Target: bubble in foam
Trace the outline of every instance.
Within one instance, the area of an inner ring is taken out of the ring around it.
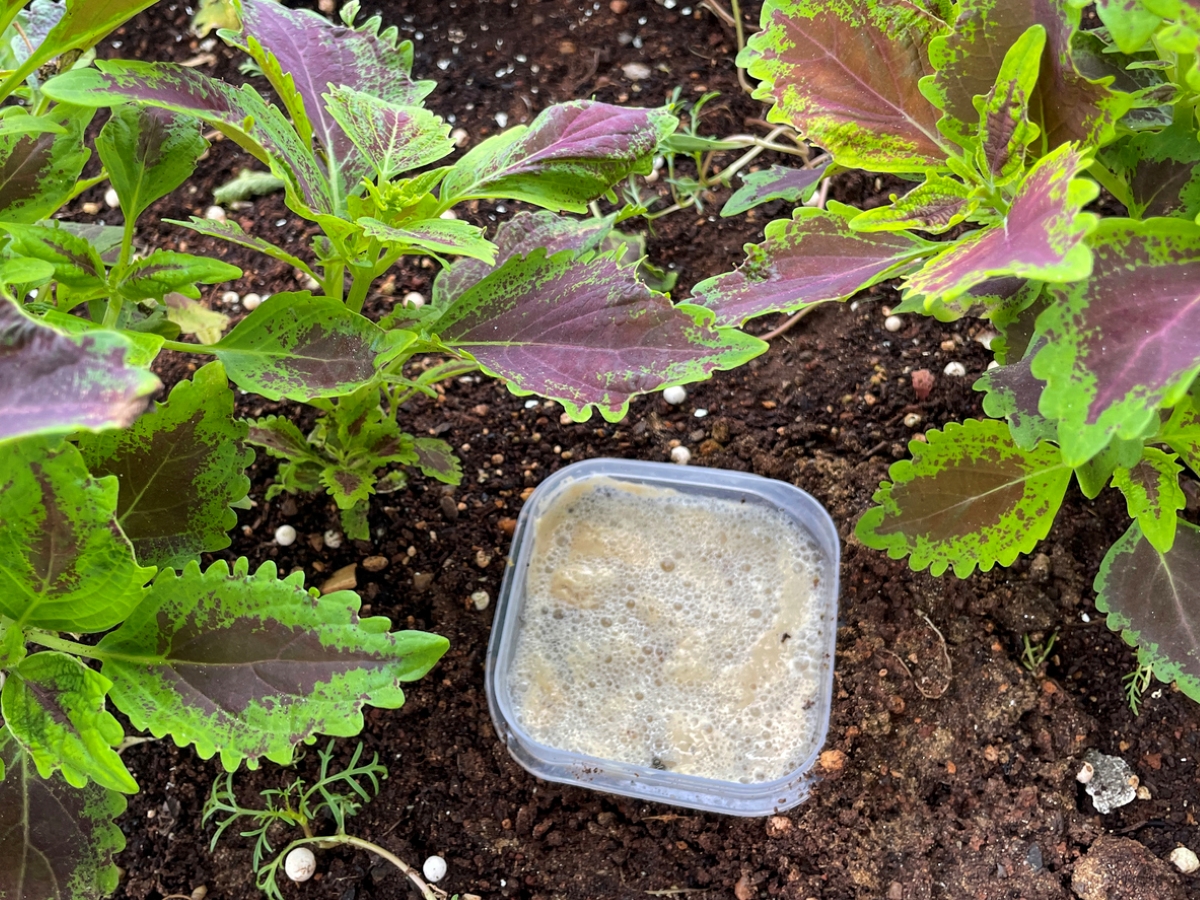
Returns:
[[[763,507],[657,490],[629,490],[614,481],[599,489],[578,484],[566,504],[554,502],[535,525],[533,563],[527,571],[526,612],[556,609],[563,617],[527,615],[508,677],[517,719],[536,741],[567,750],[642,765],[652,758],[671,771],[743,783],[767,781],[787,775],[815,748],[811,713],[803,707],[818,695],[828,631],[808,629],[824,563],[813,541],[783,514]],[[588,572],[573,586],[568,600],[550,590],[556,572]]]

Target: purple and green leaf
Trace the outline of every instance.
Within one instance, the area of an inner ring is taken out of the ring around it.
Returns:
[[[377,369],[414,340],[411,332],[385,332],[367,318],[348,309],[343,303],[304,292],[274,294],[210,349],[224,364],[229,378],[243,390],[252,391],[274,401],[283,397],[303,401],[349,393],[374,379]]]
[[[434,438],[421,437],[415,439],[413,444],[417,459],[416,463],[424,475],[452,485],[458,485],[462,478],[462,470],[460,461],[454,454],[449,444],[444,441]]]
[[[1179,482],[1179,474],[1182,470],[1177,457],[1153,447],[1145,447],[1140,460],[1132,467],[1116,467],[1111,484],[1120,490],[1126,499],[1128,514],[1137,521],[1145,537],[1157,552],[1167,554],[1175,541],[1177,513],[1184,508],[1186,499]]]
[[[242,421],[233,419],[234,399],[220,362],[212,363],[198,370],[191,381],[182,381],[172,390],[169,401],[138,420],[130,429],[85,437],[79,446],[90,471],[97,476],[115,475],[119,482],[116,519],[133,546],[136,557],[144,564],[180,568],[203,553],[223,549],[231,544],[227,533],[236,523],[236,515],[229,505],[245,497],[251,484],[244,471],[253,461],[255,453],[242,445],[249,427]]]
[[[93,479],[76,447],[59,439],[27,438],[6,444],[0,462],[0,542],[0,613],[15,621],[17,627],[33,627],[82,633],[102,631],[115,626],[141,601],[153,570],[137,566],[130,543],[116,523],[117,479]]]
[[[150,107],[125,105],[114,108],[109,119],[96,139],[97,150],[120,201],[120,207],[127,221],[134,221],[155,201],[179,187],[193,173],[197,161],[209,145],[200,133],[199,122],[193,118]]]
[[[729,199],[722,208],[720,215],[726,217],[738,215],[769,201],[782,200],[795,204],[808,201],[830,168],[830,163],[815,167],[799,169],[776,165],[763,170],[746,174],[743,178],[743,184]]]
[[[1080,211],[1097,196],[1099,188],[1093,181],[1074,177],[1088,163],[1085,155],[1065,144],[1037,162],[1020,185],[1002,226],[983,229],[967,234],[905,281],[905,295],[923,295],[927,303],[938,300],[949,302],[976,285],[996,276],[1013,276],[1051,281],[1073,281],[1087,277],[1092,267],[1091,252],[1083,240],[1096,224],[1096,216]]]
[[[129,364],[134,344],[117,332],[101,331],[87,333],[73,339],[28,317],[12,302],[0,299],[0,441],[24,435],[69,433],[79,429],[95,430],[128,426],[146,407],[149,396],[161,386],[154,374]]]
[[[137,260],[121,273],[115,289],[124,297],[134,300],[151,298],[160,301],[169,293],[176,292],[197,301],[201,295],[196,284],[213,284],[241,278],[242,270],[219,260],[174,251],[156,250],[148,256]]]
[[[245,439],[248,443],[264,447],[270,456],[294,460],[310,460],[314,462],[322,462],[300,430],[291,420],[281,416],[270,416],[249,421],[247,434]]]
[[[1102,563],[1094,584],[1097,610],[1107,614],[1108,628],[1118,632],[1129,645],[1137,647],[1139,664],[1152,666],[1155,676],[1164,683],[1176,683],[1184,693],[1200,701],[1200,619],[1200,529],[1181,519],[1177,524],[1175,540],[1169,552],[1160,552],[1146,539],[1136,521],[1109,550]]]
[[[189,221],[162,219],[165,223],[185,227],[204,235],[213,237],[257,251],[302,271],[315,279],[316,275],[307,263],[278,246],[263,239],[247,234],[238,223],[227,220],[222,222],[193,216]]]
[[[1194,124],[1185,119],[1158,132],[1132,135],[1106,152],[1102,159],[1127,186],[1127,196],[1123,198],[1132,218],[1164,216],[1194,219],[1200,211],[1200,144]]]
[[[14,133],[0,134],[0,221],[30,224],[51,216],[73,195],[77,180],[91,154],[84,144],[84,133],[95,112],[90,109],[60,105],[48,112],[47,117],[63,130],[34,133]]]
[[[761,82],[753,97],[773,103],[768,120],[793,125],[811,141],[829,151],[838,165],[880,172],[916,172],[943,168],[947,151],[937,127],[938,114],[922,94],[918,82],[933,73],[928,53],[929,42],[945,31],[946,23],[912,3],[883,0],[767,0],[762,9],[761,31],[752,36],[736,62]]]
[[[995,185],[1006,185],[1024,174],[1026,150],[1040,133],[1040,128],[1030,120],[1031,103],[1038,79],[1041,60],[1046,41],[1046,32],[1043,26],[1035,24],[1029,27],[1007,51],[992,89],[986,96],[975,98],[974,103],[979,112],[979,127],[976,152],[976,164],[980,172],[985,173]]]
[[[115,750],[124,738],[123,728],[104,705],[110,681],[74,657],[61,652],[39,652],[27,657],[9,671],[0,696],[0,711],[10,731],[34,763],[41,778],[50,778],[57,769],[72,787],[83,788],[91,781],[103,787],[127,793],[137,792],[138,786]]]
[[[482,142],[460,159],[442,181],[441,197],[444,204],[475,198],[498,197],[526,201],[547,209],[586,212],[588,203],[631,174],[648,174],[660,139],[674,130],[678,120],[663,109],[624,108],[593,101],[573,101],[548,107],[528,126],[517,126]]]
[[[363,726],[362,707],[398,708],[405,699],[398,683],[418,679],[435,664],[449,645],[443,637],[414,631],[389,632],[390,622],[383,617],[359,618],[359,596],[346,590],[323,596],[303,588],[303,572],[280,580],[271,561],[252,574],[244,557],[230,568],[220,561],[202,573],[197,563],[188,564],[181,575],[167,569],[155,579],[148,597],[117,630],[105,636],[97,648],[106,656],[102,672],[114,682],[109,696],[135,726],[161,737],[168,732],[181,746],[192,742],[203,759],[219,753],[226,769],[233,770],[244,760],[253,768],[262,756],[284,765],[292,761],[295,748],[318,733],[340,736],[356,735]]]
[[[1106,447],[1086,462],[1075,469],[1076,476],[1081,492],[1089,499],[1094,499],[1110,484],[1114,474],[1120,467],[1131,468],[1137,466],[1141,459],[1144,447],[1144,440],[1124,440],[1114,437]]]
[[[54,266],[54,280],[63,285],[82,290],[102,288],[106,280],[106,268],[97,251],[87,239],[61,227],[44,225],[29,225],[0,222],[0,228],[8,233],[11,239],[10,248],[19,255],[47,262]]]
[[[37,775],[34,762],[4,727],[0,726],[0,859],[0,895],[9,900],[100,900],[117,889],[119,872],[113,857],[125,847],[125,837],[114,820],[124,812],[127,803],[121,794],[95,784],[79,789],[58,778],[43,779]]]
[[[866,511],[856,527],[856,537],[870,548],[885,550],[893,560],[907,556],[914,571],[927,568],[937,576],[951,566],[958,577],[965,578],[977,568],[987,572],[997,563],[1008,567],[1020,553],[1028,553],[1048,532],[1070,481],[1071,470],[1053,445],[1042,443],[1032,450],[1023,450],[1012,441],[1005,423],[992,420],[968,420],[962,424],[949,423],[943,431],[926,431],[927,443],[913,441],[908,445],[913,458],[895,463],[888,472],[893,482],[884,482],[872,499],[881,505]]]
[[[693,289],[693,302],[715,312],[717,325],[739,325],[751,318],[773,312],[790,312],[816,303],[844,300],[867,287],[894,276],[940,248],[936,245],[904,233],[860,233],[852,229],[844,215],[799,207],[792,218],[773,221],[767,227],[763,244],[745,246],[748,259],[736,271],[704,280]]]
[[[1157,424],[1158,407],[1177,404],[1200,369],[1200,226],[1177,219],[1158,219],[1141,222],[1119,219],[1105,219],[1090,240],[1096,263],[1090,277],[1079,283],[1047,286],[1055,301],[1038,319],[1038,336],[1046,342],[1033,361],[1032,374],[1047,383],[1039,406],[1043,414],[1058,421],[1058,437],[1065,458],[1072,465],[1080,465],[1107,445],[1111,436],[1135,440]]]
[[[1142,0],[1097,0],[1096,13],[1107,28],[1112,39],[1123,53],[1131,54],[1141,50],[1162,21],[1161,17],[1145,9]]]
[[[401,227],[392,227],[375,218],[364,217],[357,220],[357,224],[362,227],[363,234],[377,239],[386,246],[426,253],[464,256],[479,260],[486,264],[494,263],[497,247],[485,238],[483,229],[463,221],[444,219],[424,219],[406,223]]]
[[[487,373],[503,378],[518,396],[534,393],[558,400],[575,421],[587,420],[594,405],[608,421],[620,421],[635,395],[708,378],[715,370],[735,367],[762,353],[766,344],[737,330],[713,327],[711,311],[689,305],[673,306],[667,296],[651,291],[636,279],[636,266],[622,266],[612,254],[561,252],[549,257],[540,249],[526,257],[513,257],[459,296],[449,299],[439,318],[428,326],[448,346],[471,355]]]
[[[1183,397],[1175,407],[1168,422],[1162,426],[1154,440],[1167,443],[1195,473],[1200,473],[1200,405],[1195,394],[1195,384],[1193,390]]]
[[[971,188],[956,179],[931,171],[924,181],[902,197],[891,194],[891,204],[866,211],[850,219],[850,228],[860,232],[901,231],[907,229],[916,229],[932,233],[941,233],[960,223],[973,213],[978,205],[978,200],[973,197]]]
[[[401,106],[344,86],[338,86],[325,95],[328,110],[374,171],[378,180],[387,181],[401,173],[430,164],[452,153],[455,147],[454,142],[449,136],[450,127],[439,117],[419,106]]]

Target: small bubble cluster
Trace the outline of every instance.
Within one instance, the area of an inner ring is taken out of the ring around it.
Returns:
[[[825,601],[825,560],[810,536],[784,513],[764,506],[598,479],[564,489],[536,522],[521,628],[507,680],[516,719],[536,741],[555,747],[600,758],[726,781],[759,783],[787,776],[815,749],[820,724],[817,708],[832,623],[817,616]]]

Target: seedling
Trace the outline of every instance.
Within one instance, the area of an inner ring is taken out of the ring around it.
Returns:
[[[436,900],[447,895],[426,883],[417,871],[380,846],[346,833],[346,822],[379,793],[381,780],[387,777],[387,768],[380,764],[376,752],[369,763],[361,761],[363,748],[359,742],[346,768],[331,770],[335,741],[331,740],[324,750],[318,750],[320,765],[318,778],[309,786],[299,776],[281,789],[270,789],[260,792],[264,807],[250,808],[241,805],[235,793],[232,773],[214,783],[212,793],[204,808],[203,821],[217,820],[217,828],[210,842],[210,850],[215,850],[217,843],[230,827],[239,822],[246,830],[239,832],[242,837],[254,839],[252,862],[257,887],[271,900],[284,900],[277,879],[282,868],[292,881],[307,881],[315,871],[315,861],[309,847],[326,849],[341,845],[353,846],[373,852],[394,865],[417,886],[426,900]],[[278,826],[302,831],[303,837],[294,839],[276,853],[270,833]],[[316,834],[315,827],[326,816],[332,819],[334,834],[322,836]]]
[[[1022,635],[1023,649],[1021,659],[1022,665],[1031,673],[1037,673],[1050,656],[1058,636],[1058,632],[1054,632],[1045,641],[1032,642],[1028,634]]]

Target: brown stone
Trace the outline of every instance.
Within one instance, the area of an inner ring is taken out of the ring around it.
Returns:
[[[357,587],[356,572],[357,564],[352,563],[337,570],[320,586],[320,593],[324,595],[341,590],[352,590]]]
[[[1159,859],[1139,842],[1128,838],[1104,835],[1097,839],[1075,866],[1072,879],[1072,890],[1082,900],[1183,900],[1185,893],[1179,879],[1166,863]]]
[[[364,559],[362,565],[367,571],[374,572],[379,572],[386,568],[388,564],[388,558],[383,556],[373,555]]]

